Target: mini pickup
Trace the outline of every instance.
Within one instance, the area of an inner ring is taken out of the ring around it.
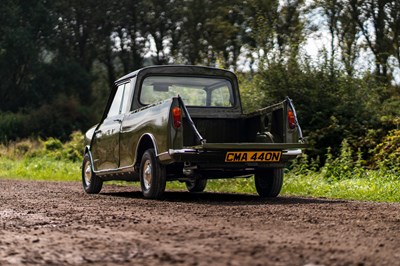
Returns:
[[[195,66],[155,66],[141,69],[126,75],[116,81],[100,121],[86,132],[82,176],[83,187],[86,192],[91,194],[100,192],[104,181],[116,180],[139,181],[145,198],[158,199],[162,197],[165,190],[166,182],[177,180],[185,183],[189,192],[203,192],[209,179],[244,177],[254,177],[256,190],[261,197],[276,197],[280,193],[283,182],[284,168],[287,163],[301,154],[305,144],[294,106],[290,98],[248,114],[243,113],[236,75],[230,71],[214,68]]]

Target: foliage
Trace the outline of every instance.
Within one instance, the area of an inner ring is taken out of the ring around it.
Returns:
[[[45,140],[35,139],[27,139],[16,142],[11,142],[7,145],[0,145],[0,177],[17,178],[34,180],[75,181],[79,180],[80,176],[80,162],[82,161],[83,145],[83,140],[84,136],[81,132],[77,131],[71,134],[69,140],[63,143],[58,139],[52,137]]]
[[[28,137],[29,132],[26,128],[25,126],[26,116],[20,113],[14,114],[16,113],[7,112],[3,112],[5,113],[0,112],[0,142],[5,143],[6,143],[10,140],[12,140],[17,136],[19,135],[24,137]]]
[[[334,182],[328,182],[322,173],[318,172],[313,172],[306,175],[302,174],[292,173],[288,174],[285,179],[282,193],[290,195],[335,198],[358,200],[378,201],[387,202],[400,202],[400,182],[398,175],[378,170],[365,170],[365,178],[355,178],[338,180]]]
[[[292,61],[287,64],[275,63],[269,67],[253,75],[241,76],[242,94],[248,97],[242,97],[243,105],[252,109],[254,105],[263,106],[276,102],[288,96],[293,99],[301,126],[309,144],[314,149],[310,149],[309,154],[313,159],[320,158],[322,164],[325,159],[325,154],[327,147],[331,147],[334,158],[340,154],[340,144],[345,137],[351,147],[360,147],[364,160],[371,160],[370,152],[388,131],[396,127],[396,117],[399,117],[399,109],[393,106],[400,103],[397,99],[396,86],[389,90],[387,86],[370,77],[358,78],[349,77],[339,69],[332,74],[328,64],[323,68],[316,67],[306,62],[301,64]],[[393,96],[384,96],[385,92]],[[252,98],[257,95],[256,101]]]
[[[0,82],[0,111],[7,111],[16,112],[19,108],[31,106],[39,101],[38,95],[46,93],[47,86],[38,86],[45,74],[44,69],[47,67],[41,59],[43,50],[48,49],[50,45],[49,41],[54,23],[52,16],[49,16],[49,6],[45,1],[35,0],[29,2],[23,1],[6,0],[1,2],[0,7],[1,16],[0,21],[0,78],[2,82]]]
[[[51,136],[56,136],[63,141],[66,141],[71,133],[83,127],[91,120],[93,120],[92,116],[85,107],[80,105],[78,100],[75,98],[66,97],[65,95],[60,95],[53,103],[43,105],[37,109],[31,110],[31,112],[19,112],[15,114],[7,112],[8,113],[0,113],[0,142],[6,142],[12,140],[16,140],[17,137],[21,139],[37,136],[44,138]]]
[[[242,107],[245,113],[249,113],[263,107],[263,104],[266,100],[265,92],[260,89],[259,85],[262,81],[260,79],[260,75],[256,75],[252,77],[248,75],[244,74],[239,74],[238,77],[239,81],[239,85],[241,97]]]
[[[355,171],[355,164],[353,161],[353,156],[351,148],[345,138],[342,142],[339,156],[335,158],[332,156],[330,147],[328,149],[325,164],[321,170],[323,175],[327,180],[331,182],[340,180],[344,179],[359,178],[362,176],[355,176],[356,172]],[[359,166],[360,168],[363,166]]]
[[[27,138],[56,138],[65,143],[73,131],[85,130],[97,122],[103,111],[109,90],[119,76],[147,65],[158,64],[199,64],[243,71],[239,75],[243,105],[246,113],[289,96],[294,100],[302,128],[310,146],[307,160],[319,163],[318,169],[325,164],[327,147],[331,147],[329,163],[335,164],[327,173],[332,176],[341,155],[341,145],[344,138],[352,151],[353,165],[359,148],[360,161],[368,167],[378,167],[377,160],[382,161],[385,167],[391,168],[396,155],[384,155],[384,148],[392,142],[390,131],[399,127],[400,87],[393,78],[399,69],[400,55],[399,23],[400,19],[399,1],[393,0],[358,1],[354,0],[250,0],[246,1],[176,0],[162,2],[153,0],[87,1],[3,0],[0,4],[0,100],[0,142],[6,143]],[[330,45],[320,52],[318,59],[313,61],[307,56],[306,42],[320,28],[328,29]],[[31,148],[21,142],[16,149],[22,157]],[[79,158],[77,153],[64,151],[59,157]],[[374,55],[369,60],[365,59],[368,54]],[[381,142],[381,148],[374,149]]]
[[[57,160],[65,160],[73,162],[80,162],[83,158],[82,156],[84,148],[83,145],[84,137],[82,133],[77,131],[70,134],[70,140],[63,144],[60,140],[53,138],[49,138],[43,142],[43,149],[38,151],[37,153],[33,153],[31,157],[36,157],[40,154],[53,158]]]
[[[369,169],[365,167],[366,162],[362,158],[361,150],[354,152],[345,138],[342,142],[339,156],[334,157],[328,147],[325,164],[321,167],[317,167],[319,163],[309,159],[306,153],[293,162],[291,169],[284,181],[283,192],[288,194],[319,197],[340,198],[363,200],[400,202],[400,169],[398,166],[392,167],[396,160],[390,151],[390,148],[396,155],[396,136],[392,140],[393,148],[391,145],[385,146],[379,143],[375,149],[377,158],[381,160],[381,152],[384,146],[388,148],[387,161],[383,160],[381,164],[374,169]],[[395,135],[399,132],[395,131],[390,135]],[[385,163],[390,163],[390,169]],[[384,144],[388,143],[385,139]]]
[[[399,134],[398,130],[394,130],[380,143],[372,150],[374,165],[370,165],[363,157],[364,157],[360,148],[356,149],[352,147],[346,139],[343,139],[340,149],[340,153],[337,157],[333,155],[330,147],[327,148],[326,159],[322,165],[319,161],[309,157],[306,153],[294,160],[290,168],[295,173],[302,175],[317,173],[327,181],[332,183],[343,180],[350,179],[359,179],[368,178],[368,173],[374,172],[369,169],[373,169],[380,173],[384,177],[386,173],[390,176],[395,177],[400,180],[399,147]]]
[[[400,130],[393,130],[383,139],[382,143],[378,144],[374,150],[374,161],[377,167],[383,167],[389,170],[395,171],[400,174]]]
[[[70,136],[67,142],[63,143],[58,139],[51,137],[45,140],[37,139],[26,139],[15,142],[11,142],[6,146],[4,145],[0,146],[0,156],[8,159],[9,160],[28,160],[26,161],[32,160],[49,158],[51,160],[56,160],[70,162],[80,162],[82,159],[84,147],[84,135],[79,131],[75,131]]]

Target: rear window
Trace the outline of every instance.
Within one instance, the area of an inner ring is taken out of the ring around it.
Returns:
[[[198,77],[184,77],[162,76],[149,76],[144,79],[140,93],[140,102],[145,105],[154,103],[176,96],[180,95],[184,102],[187,106],[208,107],[234,107],[234,100],[231,82],[229,80],[220,78]]]

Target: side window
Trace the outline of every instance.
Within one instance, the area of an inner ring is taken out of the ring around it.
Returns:
[[[124,90],[125,84],[118,86],[117,91],[115,95],[112,103],[107,116],[108,117],[116,116],[116,115],[120,114],[121,109],[121,105],[122,99],[124,95]]]
[[[123,114],[129,112],[131,109],[131,102],[133,91],[133,86],[136,82],[136,78],[133,78],[130,83],[125,84],[124,95],[123,97],[121,111]]]
[[[211,95],[211,106],[225,107],[229,107],[233,106],[233,102],[231,98],[231,89],[226,86],[225,86],[212,90]]]

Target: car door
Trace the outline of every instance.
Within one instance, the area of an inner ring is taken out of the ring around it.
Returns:
[[[121,129],[121,125],[124,114],[122,112],[123,99],[126,97],[125,92],[125,87],[129,87],[129,82],[118,86],[117,90],[109,110],[107,116],[95,132],[94,135],[91,149],[95,171],[113,170],[119,168],[119,155],[120,151],[119,142],[119,134]]]

